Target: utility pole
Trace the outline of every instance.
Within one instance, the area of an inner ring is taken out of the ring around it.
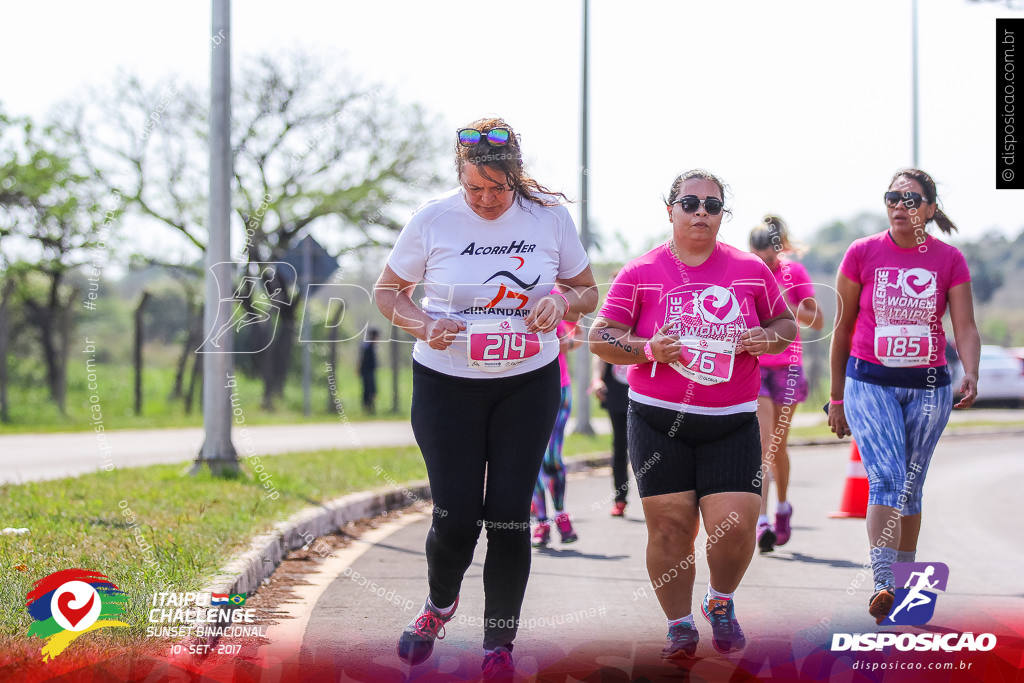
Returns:
[[[206,253],[204,325],[209,335],[220,321],[230,320],[232,315],[232,284],[233,268],[223,265],[230,262],[230,184],[232,176],[232,163],[230,139],[230,0],[212,0],[211,65],[209,234]],[[229,330],[224,333],[220,351],[206,354],[203,365],[203,405],[205,438],[199,455],[189,473],[196,474],[205,463],[215,475],[228,474],[239,471],[237,455],[231,440],[231,405],[228,383],[233,373],[233,332]],[[215,267],[220,270],[224,280],[216,278]]]
[[[588,90],[589,72],[588,66],[589,38],[589,0],[583,0],[582,43],[581,133],[581,161],[580,176],[581,192],[580,239],[585,250],[589,253],[592,241],[589,226],[588,177],[589,173],[588,150],[588,106],[589,94]],[[590,422],[590,397],[588,391],[591,380],[591,360],[589,351],[581,351],[576,354],[576,387],[575,411],[576,415],[575,433],[593,436],[594,430]]]

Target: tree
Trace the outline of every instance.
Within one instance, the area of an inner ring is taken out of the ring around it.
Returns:
[[[315,227],[334,230],[333,248],[338,252],[390,244],[402,222],[396,217],[440,182],[435,169],[441,146],[437,140],[436,127],[419,107],[400,104],[382,89],[360,87],[350,74],[333,75],[313,58],[299,54],[280,63],[266,56],[244,70],[233,91],[234,206],[245,241],[235,252],[250,272],[258,272],[257,262],[277,261]],[[136,78],[121,76],[113,89],[117,96],[93,97],[89,102],[65,107],[61,124],[107,186],[118,189],[136,212],[173,228],[198,249],[205,249],[206,163],[207,129],[205,100],[197,89],[170,83],[147,89]],[[282,392],[296,332],[296,296],[290,305],[280,306],[278,329],[269,346],[253,358],[238,357],[239,366],[261,374],[264,384],[263,406],[269,409]],[[272,322],[246,326],[246,333],[256,337],[239,343],[261,349],[273,333]],[[293,287],[278,270],[268,287]],[[251,307],[249,298],[238,305]]]
[[[50,127],[40,129],[27,119],[21,119],[13,131],[17,139],[5,153],[1,173],[8,192],[1,231],[8,236],[22,256],[10,264],[6,273],[16,281],[17,294],[24,307],[26,322],[36,330],[42,350],[49,392],[61,413],[65,413],[66,375],[74,319],[73,306],[80,301],[87,307],[98,297],[95,291],[84,292],[68,283],[68,276],[78,268],[91,263],[94,277],[88,278],[97,285],[101,268],[98,251],[105,247],[105,232],[121,210],[116,197],[107,197],[109,209],[102,206],[103,190],[89,176],[76,170],[74,160],[55,151],[55,133]]]

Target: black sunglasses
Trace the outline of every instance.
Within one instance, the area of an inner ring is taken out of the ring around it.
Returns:
[[[709,215],[719,215],[722,211],[724,207],[723,201],[714,197],[708,197],[702,200],[694,195],[685,195],[672,202],[672,204],[679,204],[684,212],[689,213],[695,213],[701,205]]]
[[[471,128],[464,128],[457,131],[457,136],[459,144],[466,146],[473,146],[485,139],[489,145],[498,147],[507,145],[511,137],[511,131],[506,128],[494,128],[484,132]]]
[[[914,192],[909,192],[889,191],[884,194],[884,199],[887,206],[894,208],[902,202],[906,208],[914,208],[926,201],[921,194]]]

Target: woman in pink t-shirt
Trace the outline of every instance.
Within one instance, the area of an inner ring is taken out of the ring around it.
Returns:
[[[760,427],[764,475],[761,506],[757,530],[757,543],[761,553],[771,552],[775,546],[786,545],[791,535],[792,506],[788,499],[788,486],[790,475],[790,463],[788,451],[788,436],[796,406],[807,399],[808,384],[803,371],[801,341],[799,337],[782,353],[759,356],[761,384],[758,400],[758,420]],[[816,330],[823,329],[823,318],[819,312],[810,277],[803,265],[789,258],[796,250],[790,241],[786,225],[779,216],[767,215],[752,229],[749,240],[751,252],[761,258],[773,273],[789,309],[800,323]],[[769,489],[773,480],[776,484],[777,498],[774,527],[770,522],[767,511]]]
[[[694,657],[698,639],[691,608],[696,559],[694,544],[702,517],[708,536],[710,582],[701,610],[712,626],[714,648],[723,653],[744,648],[745,638],[735,616],[732,598],[752,557],[760,498],[761,452],[756,410],[760,379],[757,356],[782,352],[796,336],[797,326],[768,267],[756,256],[716,241],[724,210],[722,181],[706,171],[696,170],[681,174],[672,185],[665,205],[673,230],[671,240],[627,264],[616,277],[590,334],[590,350],[609,363],[629,366],[628,455],[634,471],[648,529],[647,567],[657,597],[668,620],[668,641],[661,655],[667,659]]]
[[[868,611],[880,625],[889,614],[896,596],[892,562],[914,562],[921,523],[922,489],[932,455],[953,407],[951,377],[946,364],[942,318],[948,306],[964,374],[959,390],[964,396],[956,408],[969,408],[976,398],[981,343],[973,313],[970,274],[960,250],[927,234],[926,225],[933,220],[945,234],[957,228],[938,207],[935,183],[928,174],[917,169],[901,169],[894,176],[884,197],[890,225],[888,231],[855,240],[846,252],[837,277],[838,312],[831,347],[831,396],[828,425],[840,437],[854,435],[869,479],[867,526],[874,583]]]

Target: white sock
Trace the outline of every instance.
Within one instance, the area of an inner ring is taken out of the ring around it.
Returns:
[[[767,515],[759,515],[757,523],[758,526],[764,525],[768,525],[769,523],[769,519]]]
[[[446,608],[440,608],[435,605],[428,596],[428,601],[430,605],[435,611],[439,613],[443,616],[447,616],[454,610],[455,606],[454,602]]]
[[[687,623],[691,628],[695,628],[694,618],[692,613],[684,617],[677,619],[668,619],[668,626],[670,627],[684,623]]]
[[[787,501],[785,502],[781,502],[777,503],[776,508],[776,513],[786,513],[791,512],[791,504]]]
[[[735,593],[721,593],[715,590],[709,583],[708,586],[708,596],[713,599],[726,600],[731,600]]]

